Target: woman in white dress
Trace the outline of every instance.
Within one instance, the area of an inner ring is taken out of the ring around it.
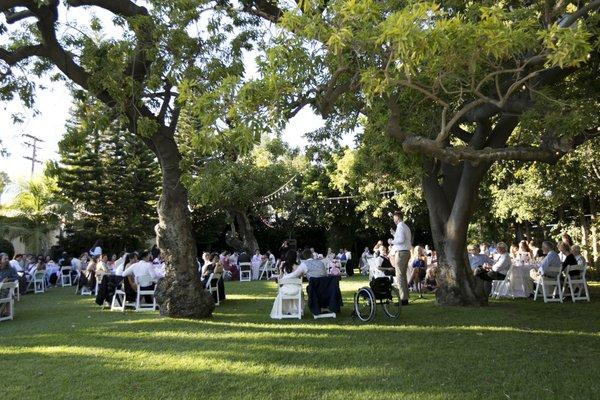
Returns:
[[[298,305],[296,304],[297,300],[287,299],[281,299],[281,297],[298,295],[298,291],[302,292],[302,286],[295,284],[284,284],[279,287],[279,291],[273,305],[271,313],[271,318],[276,319],[281,319],[284,315],[288,315],[297,309]],[[297,251],[289,250],[286,254],[284,259],[281,264],[281,272],[279,276],[279,280],[285,280],[286,277],[290,275],[298,268],[297,261]],[[303,309],[302,305],[299,306]]]

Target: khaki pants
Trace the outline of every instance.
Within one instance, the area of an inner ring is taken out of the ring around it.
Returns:
[[[410,251],[399,251],[395,253],[394,262],[394,266],[396,274],[396,279],[399,285],[399,289],[400,295],[401,300],[409,300],[409,293],[407,279],[407,272],[408,264],[410,257]]]

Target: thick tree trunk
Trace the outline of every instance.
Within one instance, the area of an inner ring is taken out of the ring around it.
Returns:
[[[163,134],[159,133],[152,138],[153,146],[162,170],[162,192],[158,205],[159,222],[156,227],[157,242],[166,263],[166,276],[161,281],[156,290],[156,295],[161,315],[177,318],[201,318],[210,316],[215,306],[212,296],[201,286],[198,277],[198,272],[196,246],[192,233],[190,213],[188,207],[188,192],[181,182],[181,171],[179,165],[181,158],[179,151],[172,135],[167,132]]]
[[[462,166],[462,173],[459,180],[453,179],[445,182],[445,187],[452,184],[453,188],[445,190],[436,177],[431,176],[423,178],[423,190],[429,211],[432,234],[437,255],[438,263],[436,300],[439,305],[487,305],[487,297],[484,292],[482,282],[477,282],[474,277],[469,264],[466,251],[467,243],[467,231],[477,196],[478,186],[489,166],[485,165],[474,167],[467,164]]]

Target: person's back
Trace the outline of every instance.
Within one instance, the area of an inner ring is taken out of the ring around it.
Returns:
[[[324,263],[321,260],[310,259],[302,261],[306,267],[306,275],[307,279],[327,276],[327,270]]]
[[[554,250],[547,251],[547,253],[540,266],[539,270],[540,274],[544,274],[548,276],[556,276],[556,271],[560,271],[562,267],[562,263],[558,255]]]

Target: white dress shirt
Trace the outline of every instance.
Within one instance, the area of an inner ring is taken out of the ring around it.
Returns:
[[[554,270],[554,273],[561,270],[562,264],[558,254],[552,250],[548,252],[548,253],[542,261],[538,270],[539,275],[544,275],[550,269]]]
[[[82,263],[80,259],[76,258],[72,258],[71,263],[71,267],[76,271],[80,271],[81,269]]]
[[[392,252],[405,251],[409,251],[411,247],[411,232],[408,226],[403,222],[405,221],[400,221],[397,225],[394,236],[390,244],[392,245]]]
[[[500,254],[498,259],[496,261],[492,267],[492,270],[498,273],[505,275],[507,274],[511,266],[511,259],[509,253],[505,252],[505,253]]]
[[[20,264],[17,260],[15,260],[13,259],[9,261],[9,265],[18,272],[23,272],[23,269]]]
[[[142,260],[132,264],[123,271],[122,276],[125,277],[131,275],[138,279],[138,284],[143,287],[150,286],[154,282],[156,282],[157,278],[154,266],[151,262]]]

